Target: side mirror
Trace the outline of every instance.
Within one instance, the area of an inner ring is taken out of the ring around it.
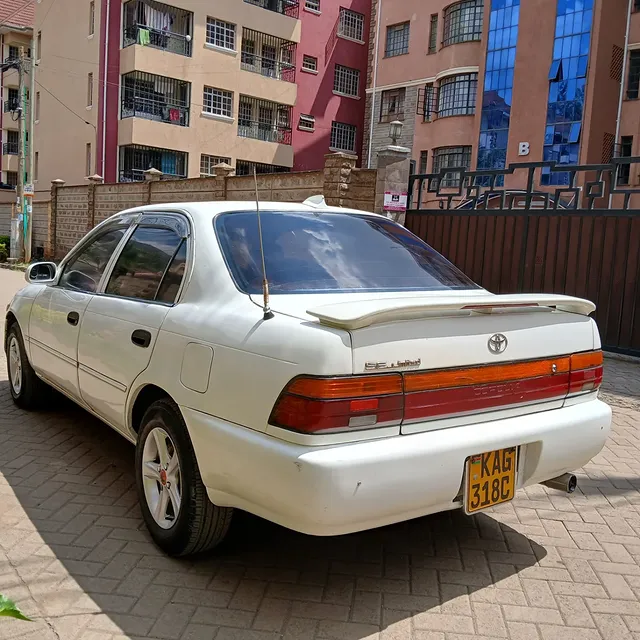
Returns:
[[[57,272],[57,265],[52,262],[41,262],[30,264],[25,273],[25,278],[28,283],[39,284],[50,284],[55,280]]]

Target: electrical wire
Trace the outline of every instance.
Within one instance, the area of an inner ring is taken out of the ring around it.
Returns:
[[[86,120],[80,115],[77,113],[54,94],[37,80],[36,79],[36,84],[52,97],[60,104],[71,113],[81,120],[86,124],[92,127],[97,131],[95,126],[90,122]]]
[[[48,10],[47,11],[44,16],[39,26],[42,27],[44,24],[51,10],[55,4],[57,0],[52,0]],[[37,51],[38,55],[41,53]]]

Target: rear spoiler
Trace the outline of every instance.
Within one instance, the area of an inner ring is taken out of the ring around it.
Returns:
[[[452,315],[462,312],[485,314],[496,312],[522,311],[528,308],[536,308],[549,311],[556,310],[588,316],[597,308],[588,300],[561,295],[527,294],[503,295],[484,294],[476,296],[432,296],[363,300],[326,305],[308,310],[308,314],[319,319],[322,324],[349,330],[354,330],[377,324],[395,321]]]

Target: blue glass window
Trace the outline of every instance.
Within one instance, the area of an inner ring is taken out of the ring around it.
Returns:
[[[478,150],[477,169],[505,169],[512,100],[513,81],[518,33],[520,6],[520,0],[492,0],[491,4],[487,54],[482,106],[481,127]],[[501,187],[504,180],[500,179],[495,183]]]
[[[544,160],[570,165],[576,164],[579,160],[580,142],[591,35],[593,12],[593,0],[558,0],[553,58],[549,74],[550,85],[547,114],[547,126],[545,132]],[[542,173],[542,185],[567,186],[571,175],[567,172],[552,172],[547,169]]]

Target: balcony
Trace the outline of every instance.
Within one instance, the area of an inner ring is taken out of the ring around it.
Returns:
[[[18,98],[13,99],[11,97],[10,99],[5,101],[4,104],[4,113],[7,113],[18,110],[19,102]]]
[[[244,2],[258,6],[265,9],[295,18],[298,18],[299,14],[299,4],[298,0],[244,0]]]
[[[292,145],[292,130],[291,126],[292,114],[292,107],[246,96],[240,96],[238,119],[238,137],[250,138],[273,143],[288,145]]]
[[[120,146],[119,171],[119,182],[139,182],[145,179],[144,172],[152,168],[160,170],[166,178],[187,178],[187,171],[188,153],[166,149],[136,145]]]
[[[121,118],[138,117],[179,126],[189,126],[190,102],[190,83],[172,78],[140,72],[132,72],[122,76],[121,91]]]
[[[259,74],[263,76],[294,83],[295,79],[295,67],[296,43],[249,29],[243,27],[243,34],[241,56],[241,69]]]
[[[123,47],[135,45],[147,46],[188,57],[192,55],[192,35],[193,14],[185,10],[149,0],[131,0],[124,5],[123,36]]]
[[[18,155],[19,149],[19,142],[15,142],[11,141],[12,142],[7,142],[3,143],[3,155]]]

